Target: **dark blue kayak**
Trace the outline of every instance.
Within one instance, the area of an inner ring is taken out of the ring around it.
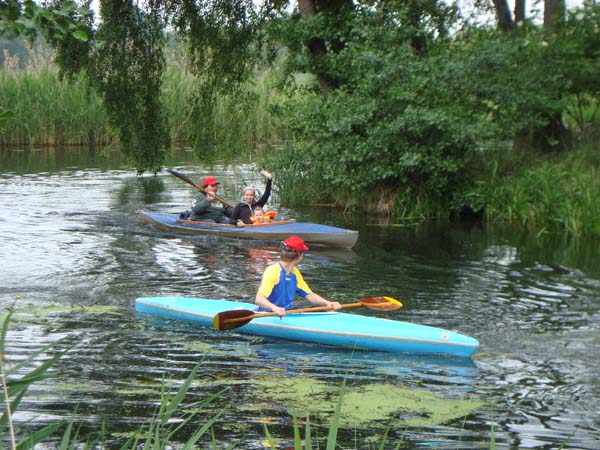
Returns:
[[[268,224],[248,225],[241,227],[234,225],[193,221],[180,219],[178,215],[143,211],[138,211],[139,217],[143,220],[152,224],[158,228],[166,231],[221,236],[244,239],[275,241],[280,241],[294,235],[303,239],[308,245],[348,248],[353,248],[358,238],[358,232],[351,230],[321,224],[289,221],[272,222]]]

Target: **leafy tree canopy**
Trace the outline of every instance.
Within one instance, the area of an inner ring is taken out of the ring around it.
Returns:
[[[65,1],[58,7],[52,5],[42,6],[31,0],[20,1],[16,0],[1,0],[0,5],[0,35],[11,38],[22,35],[32,38],[42,35],[49,40],[61,39],[71,35],[76,40],[84,41],[88,39],[83,19],[91,14],[88,8],[78,6],[76,2],[71,0]]]

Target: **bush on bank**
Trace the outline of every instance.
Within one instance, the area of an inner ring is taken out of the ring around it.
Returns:
[[[511,34],[481,29],[467,29],[450,38],[431,41],[425,54],[417,54],[410,48],[402,45],[401,30],[362,29],[361,41],[348,44],[335,67],[343,67],[344,87],[333,92],[327,99],[311,91],[290,97],[281,105],[298,140],[280,153],[275,166],[285,182],[284,201],[291,203],[330,203],[345,208],[389,214],[393,217],[447,218],[465,214],[478,215],[488,220],[513,222],[547,231],[563,231],[576,234],[597,232],[600,219],[594,199],[583,187],[593,185],[599,162],[586,156],[598,150],[592,136],[597,136],[600,83],[593,74],[599,67],[591,49],[598,49],[599,41],[589,34],[600,22],[599,8],[587,8],[576,21],[572,16],[557,36],[527,24]],[[538,192],[540,182],[546,182],[546,193]],[[591,151],[584,148],[591,141]]]

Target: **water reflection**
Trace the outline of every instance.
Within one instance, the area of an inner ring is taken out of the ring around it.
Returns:
[[[130,207],[132,193],[136,193],[141,191],[141,196],[139,197],[140,205],[149,205],[160,202],[164,197],[162,194],[166,191],[166,187],[161,177],[151,176],[143,176],[133,179],[125,180],[118,191],[118,195],[115,196],[116,204],[121,207]]]
[[[403,384],[423,387],[425,385],[456,385],[462,392],[477,380],[477,367],[472,359],[425,355],[393,354],[383,352],[351,351],[310,344],[291,343],[279,341],[275,343],[263,343],[257,351],[257,356],[266,366],[273,367],[278,371],[284,370],[291,375],[301,375],[312,374],[339,377],[341,372],[349,379],[371,380],[383,377],[391,377],[397,382],[400,377]]]
[[[0,148],[0,167],[7,172],[14,172],[19,174],[36,173],[52,173],[65,170],[72,170],[94,168],[103,170],[118,169],[125,166],[125,162],[120,152],[92,147],[46,147],[40,148],[23,147],[19,148]]]

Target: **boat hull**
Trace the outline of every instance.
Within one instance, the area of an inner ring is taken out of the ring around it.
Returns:
[[[244,227],[238,227],[234,225],[220,224],[182,220],[177,215],[142,211],[138,211],[139,217],[144,221],[152,224],[158,228],[166,231],[208,235],[226,236],[232,238],[274,241],[283,240],[290,236],[295,235],[301,238],[309,245],[351,248],[355,245],[358,237],[359,232],[331,226],[312,223],[287,221],[256,225],[248,225]]]
[[[235,330],[256,335],[351,348],[385,352],[443,354],[464,357],[470,357],[477,349],[479,344],[477,340],[463,334],[439,328],[361,315],[335,312],[288,314],[282,318],[275,316],[256,318],[249,323]],[[135,300],[135,309],[137,313],[144,313],[212,327],[214,316],[220,312],[235,309],[253,309],[255,304],[210,299],[179,297],[142,297]]]

